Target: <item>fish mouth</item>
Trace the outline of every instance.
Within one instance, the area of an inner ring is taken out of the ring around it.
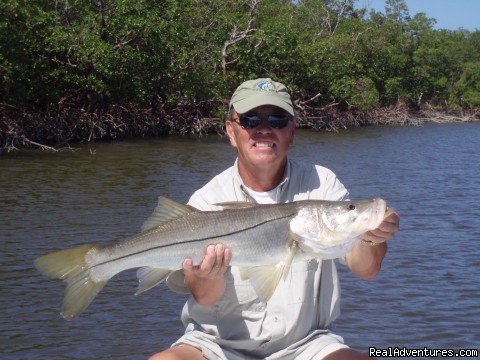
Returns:
[[[384,218],[387,209],[386,202],[385,200],[378,198],[374,200],[375,205],[372,210],[374,211],[374,216],[371,217],[370,230],[372,230],[376,229],[380,225]]]
[[[373,203],[360,213],[355,220],[353,227],[359,229],[364,229],[367,231],[377,229],[383,220],[385,216],[386,208],[386,203],[383,199],[377,198],[378,199],[373,199]]]

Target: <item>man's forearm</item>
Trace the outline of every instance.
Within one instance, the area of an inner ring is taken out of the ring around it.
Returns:
[[[380,271],[382,262],[385,256],[387,250],[387,246],[386,242],[373,246],[367,244],[362,241],[358,241],[347,255],[347,265],[354,274],[363,279],[370,280],[374,278]]]

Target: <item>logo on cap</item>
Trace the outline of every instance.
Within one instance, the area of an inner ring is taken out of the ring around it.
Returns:
[[[275,85],[273,83],[269,82],[262,82],[264,81],[257,83],[257,86],[259,90],[272,92],[276,91]]]

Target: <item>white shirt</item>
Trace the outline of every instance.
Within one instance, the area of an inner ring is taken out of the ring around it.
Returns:
[[[226,272],[227,288],[222,297],[211,307],[204,307],[196,303],[192,296],[185,305],[182,314],[182,321],[186,327],[185,338],[191,331],[197,337],[204,337],[224,348],[229,348],[235,351],[245,351],[254,356],[264,357],[289,347],[304,343],[318,334],[324,333],[339,314],[340,290],[335,263],[331,260],[308,259],[294,262],[285,280],[281,280],[274,294],[267,303],[260,301],[248,280],[241,280],[237,267],[232,267]],[[348,198],[348,192],[332,171],[320,166],[288,160],[284,179],[277,188],[268,194],[268,198],[274,198],[277,203],[311,199],[340,201]],[[257,196],[245,187],[238,173],[237,162],[234,165],[215,177],[207,184],[193,194],[188,203],[201,210],[220,210],[213,204],[231,201],[253,201]],[[236,249],[232,249],[234,258]]]
[[[276,196],[280,185],[277,186],[277,187],[271,190],[264,192],[258,192],[251,189],[245,186],[245,189],[250,196],[254,199],[256,203],[261,204],[276,204]]]

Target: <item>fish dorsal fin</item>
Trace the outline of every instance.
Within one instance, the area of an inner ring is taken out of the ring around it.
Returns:
[[[157,206],[151,216],[146,220],[142,226],[141,231],[144,232],[152,229],[157,227],[162,224],[169,221],[183,216],[187,214],[198,210],[191,206],[182,204],[162,196],[159,196]]]
[[[223,208],[224,210],[241,209],[254,207],[259,205],[260,204],[249,202],[239,202],[234,201],[230,202],[225,202],[213,204],[215,205]]]
[[[136,296],[154,287],[164,281],[171,272],[171,270],[167,269],[158,268],[152,267],[143,267],[137,270],[137,276],[139,283],[138,288],[135,294]]]

